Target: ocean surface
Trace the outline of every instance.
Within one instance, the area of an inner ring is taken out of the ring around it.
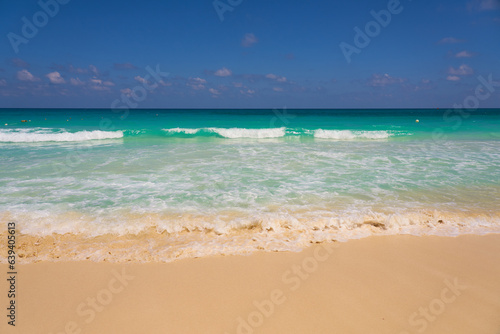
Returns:
[[[0,217],[4,223],[16,221],[26,260],[89,259],[97,261],[162,261],[215,254],[241,254],[256,251],[299,250],[311,243],[390,234],[437,235],[480,234],[500,231],[500,109],[466,111],[438,110],[117,110],[48,109],[0,109]]]

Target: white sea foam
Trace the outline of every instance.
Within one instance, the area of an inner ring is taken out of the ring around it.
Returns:
[[[362,131],[340,130],[329,130],[319,129],[314,131],[314,138],[328,139],[343,140],[366,139],[387,139],[393,135],[387,131]]]
[[[258,139],[267,138],[279,138],[287,136],[299,136],[303,135],[308,136],[312,135],[316,138],[322,139],[345,140],[368,139],[385,139],[397,135],[388,131],[364,131],[342,130],[329,130],[319,129],[315,130],[305,129],[288,129],[284,127],[278,128],[262,128],[258,129],[240,128],[221,128],[211,127],[209,128],[177,128],[163,129],[163,131],[172,134],[182,134],[193,135],[205,133],[209,133],[216,134],[222,137],[231,139],[240,138],[254,138]]]
[[[162,129],[168,133],[178,133],[187,134],[191,135],[203,132],[214,133],[219,135],[225,138],[235,139],[236,138],[255,138],[259,139],[266,138],[275,138],[284,137],[286,128],[282,127],[282,128],[255,129],[239,128],[218,128],[213,127],[209,128],[180,128]]]
[[[226,138],[275,138],[284,137],[286,128],[282,127],[282,128],[257,129],[233,128],[226,129],[224,128],[210,128],[208,129]]]
[[[66,261],[85,260],[119,262],[131,261],[150,262],[169,262],[176,259],[214,255],[246,254],[256,251],[298,251],[314,243],[355,239],[376,235],[393,235],[398,234],[455,236],[463,234],[500,233],[500,216],[496,213],[489,215],[481,214],[469,215],[432,211],[385,214],[372,212],[341,214],[335,212],[319,211],[302,214],[287,212],[262,213],[249,216],[233,216],[227,213],[214,215],[138,213],[116,212],[116,216],[90,216],[76,211],[57,214],[41,211],[20,213],[0,212],[6,220],[19,222],[17,226],[27,245],[21,252],[27,264],[32,261]],[[6,263],[6,258],[0,257],[0,263]],[[55,248],[54,237],[59,241]]]
[[[365,139],[386,139],[395,135],[388,131],[363,131],[341,130],[329,130],[319,129],[315,130],[303,129],[288,129],[284,127],[279,128],[261,129],[231,128],[180,128],[162,129],[164,131],[171,134],[182,134],[193,135],[205,133],[213,133],[225,138],[235,139],[236,138],[255,138],[259,139],[266,138],[279,138],[287,136],[297,136],[304,135],[308,136],[312,135],[316,138],[325,139],[346,140]]]
[[[62,130],[55,132],[51,129],[37,128],[32,128],[30,129],[8,129],[0,130],[0,142],[19,143],[53,142],[73,142],[95,140],[123,138],[123,131],[102,131],[98,130],[92,131],[87,131],[69,132]]]
[[[494,233],[500,232],[500,212],[455,213],[455,212],[432,210],[401,210],[401,212],[376,212],[368,209],[349,211],[332,211],[318,208],[307,211],[282,210],[273,212],[253,212],[246,210],[225,210],[221,212],[211,210],[204,212],[193,207],[193,210],[156,212],[137,209],[96,210],[93,214],[74,211],[56,212],[52,210],[20,211],[8,211],[0,212],[8,221],[20,221],[19,227],[21,232],[28,235],[41,236],[70,233],[94,237],[110,234],[123,236],[124,235],[144,233],[154,227],[157,233],[174,234],[184,232],[214,232],[219,235],[232,234],[242,232],[254,234],[264,233],[303,233],[316,231],[315,235],[323,233],[344,240],[358,238],[366,235],[389,234],[404,234],[423,235],[427,234],[448,235]]]
[[[201,129],[182,128],[181,128],[177,127],[179,128],[164,129],[162,130],[171,133],[178,133],[191,134],[195,134],[201,130]]]

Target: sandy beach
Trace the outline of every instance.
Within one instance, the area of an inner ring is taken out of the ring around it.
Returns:
[[[157,1],[110,0],[104,1],[36,0],[1,2],[0,123],[0,334],[500,334],[500,15],[500,0],[416,1],[254,1],[232,0]]]
[[[2,333],[279,333],[484,333],[499,334],[500,327],[500,234],[481,236],[437,237],[389,236],[373,237],[341,243],[327,243],[315,245],[301,252],[257,253],[247,256],[223,256],[181,260],[170,263],[118,264],[86,262],[42,262],[18,266],[15,328],[7,324],[9,319],[4,316],[0,328]],[[2,308],[6,314],[8,283],[4,278],[0,286]],[[1,264],[2,272],[7,273],[7,265]]]

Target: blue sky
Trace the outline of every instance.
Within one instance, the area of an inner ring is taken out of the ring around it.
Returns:
[[[13,1],[0,0],[0,107],[108,108],[112,107],[153,108],[445,108],[466,103],[483,108],[500,107],[500,85],[482,85],[481,77],[487,81],[500,81],[500,0],[433,1],[429,0],[351,1],[244,0],[96,1],[69,0]],[[372,12],[380,16],[377,22]],[[477,93],[482,99],[473,98]]]

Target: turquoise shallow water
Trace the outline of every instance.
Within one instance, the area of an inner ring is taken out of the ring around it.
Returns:
[[[498,109],[469,111],[437,110],[288,110],[284,109],[264,110],[124,110],[40,109],[36,110],[24,109],[2,109],[0,113],[2,124],[0,142],[8,142],[10,138],[3,136],[4,132],[24,129],[68,132],[89,131],[122,131],[124,137],[138,137],[150,139],[161,137],[216,137],[220,138],[247,137],[282,137],[281,132],[269,133],[273,129],[284,129],[286,136],[314,137],[312,130],[335,130],[366,131],[368,136],[373,135],[374,139],[389,137],[402,139],[406,138],[417,139],[427,138],[440,139],[445,136],[455,139],[473,138],[478,139],[495,139],[500,135],[499,122],[500,117]],[[249,134],[221,132],[213,129],[232,129],[262,129],[262,134]],[[316,137],[328,137],[328,134],[316,134]],[[184,130],[198,130],[195,134]],[[337,138],[334,133],[329,133],[330,137]],[[165,129],[177,130],[170,132]],[[24,124],[21,120],[29,121]]]
[[[42,110],[0,110],[0,213],[4,219],[17,221],[23,233],[34,235],[77,233],[92,236],[138,234],[152,227],[159,233],[177,233],[189,231],[202,231],[223,235],[256,229],[260,233],[273,233],[275,239],[295,232],[308,236],[303,242],[331,238],[346,239],[379,233],[445,234],[497,232],[500,222],[500,110],[480,110],[463,114],[442,110],[132,110],[127,113],[104,110]]]

